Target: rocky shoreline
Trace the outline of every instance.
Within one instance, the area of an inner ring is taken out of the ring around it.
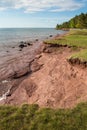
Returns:
[[[30,51],[34,54],[32,58],[29,57],[30,52],[29,48],[25,47],[24,47],[22,51],[22,55],[20,56],[15,60],[12,60],[12,64],[15,61],[15,66],[17,71],[13,71],[16,72],[12,74],[8,72],[9,76],[9,77],[5,79],[0,83],[3,83],[5,87],[6,85],[11,87],[9,87],[9,93],[7,90],[7,95],[4,95],[4,100],[0,101],[0,104],[19,105],[21,105],[25,103],[32,104],[32,103],[37,104],[42,107],[62,108],[71,108],[80,102],[87,101],[87,88],[86,90],[87,84],[87,69],[82,67],[76,66],[72,64],[69,63],[67,59],[73,52],[73,51],[70,47],[66,46],[56,46],[43,44],[43,42],[37,42],[36,46],[38,45],[37,49]],[[12,65],[11,67],[10,65],[10,71],[11,69]],[[6,69],[9,70],[9,67]]]
[[[33,41],[20,41],[18,44],[18,45],[10,47],[6,52],[7,54],[1,56],[3,57],[0,57],[1,61],[0,62],[0,100],[5,99],[6,99],[6,96],[11,96],[11,92],[12,94],[14,90],[15,91],[18,86],[26,77],[30,75],[34,72],[40,69],[42,65],[38,65],[36,61],[36,59],[39,59],[37,58],[41,56],[37,56],[42,52],[43,46],[43,41],[38,40],[40,39],[36,39]],[[52,37],[53,39],[53,35],[49,35],[50,40]],[[9,94],[8,92],[9,90]],[[2,98],[3,97],[5,98]]]
[[[5,92],[7,96],[10,96],[11,94],[17,87],[24,78],[28,76],[33,72],[31,71],[36,71],[41,66],[34,68],[33,66],[32,68],[30,67],[34,65],[32,65],[35,60],[36,54],[39,54],[40,53],[40,49],[38,48],[41,48],[42,42],[43,41],[36,41],[32,43],[30,42],[23,42],[23,41],[17,46],[19,47],[12,47],[13,49],[17,48],[16,50],[19,50],[18,55],[14,49],[13,51],[15,51],[15,54],[11,54],[13,55],[7,57],[7,60],[3,61],[1,65],[0,63],[0,96],[2,100],[2,95],[5,95]],[[7,93],[9,91],[10,93]]]

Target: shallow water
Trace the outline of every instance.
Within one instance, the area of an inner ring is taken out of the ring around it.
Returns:
[[[23,41],[28,40],[33,40],[37,38],[41,40],[42,39],[47,38],[45,37],[49,37],[49,35],[54,35],[63,33],[63,31],[52,29],[54,28],[1,28],[0,31],[0,45],[6,46],[10,45],[15,44],[18,42],[22,41],[23,39]]]
[[[4,59],[5,59],[10,56],[14,55],[18,53],[19,48],[17,48],[19,44],[20,41],[34,41],[36,39],[42,40],[48,38],[49,38],[50,35],[54,35],[52,36],[59,34],[65,33],[65,32],[60,30],[56,30],[52,28],[0,28],[0,63],[2,63]],[[15,47],[14,49],[11,47]]]

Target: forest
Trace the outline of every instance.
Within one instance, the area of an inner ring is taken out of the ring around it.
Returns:
[[[56,25],[56,29],[66,29],[75,28],[79,29],[77,28],[82,29],[87,29],[87,12],[86,14],[82,13],[80,15],[76,15],[75,17],[71,19],[67,22],[61,23],[63,24],[58,24]]]

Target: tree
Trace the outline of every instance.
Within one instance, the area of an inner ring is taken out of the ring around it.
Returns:
[[[71,19],[67,22],[65,22],[59,25],[60,24],[57,24],[56,29],[69,28],[79,28],[84,29],[82,28],[87,28],[87,12],[86,14],[82,13],[81,14],[77,16],[77,15],[73,18]]]

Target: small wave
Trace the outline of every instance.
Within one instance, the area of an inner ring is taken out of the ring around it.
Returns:
[[[7,92],[0,97],[0,101],[5,100],[6,100],[6,98],[10,91],[10,88]]]

